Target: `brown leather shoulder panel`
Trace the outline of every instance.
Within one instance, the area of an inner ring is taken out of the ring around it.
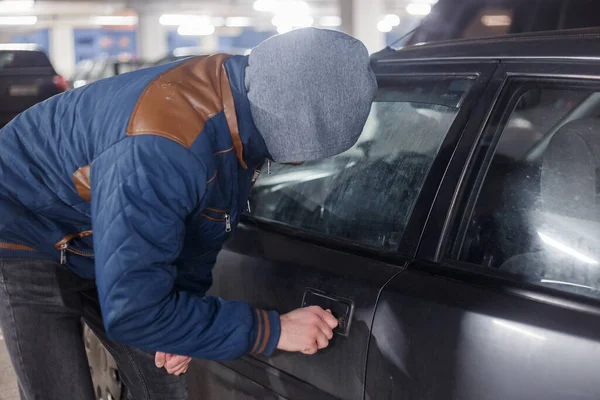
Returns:
[[[78,193],[85,201],[90,202],[91,200],[91,194],[90,171],[90,165],[86,165],[78,169],[73,175],[73,179],[76,189]]]
[[[206,121],[223,110],[222,90],[224,85],[224,81],[228,81],[223,65],[229,56],[224,54],[213,55],[213,56],[193,58],[167,71],[150,83],[138,101],[130,120],[126,134],[130,136],[149,134],[162,136],[170,139],[186,147],[190,148],[204,127]]]

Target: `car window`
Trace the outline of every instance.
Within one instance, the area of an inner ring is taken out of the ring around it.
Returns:
[[[485,174],[480,176],[479,189],[463,222],[463,234],[459,234],[453,255],[460,260],[499,271],[518,280],[569,292],[600,298],[600,91],[589,89],[590,85],[576,85],[532,84],[522,93],[517,91],[519,101],[502,128],[500,137],[482,143],[493,155]]]
[[[51,64],[47,56],[43,52],[37,51],[0,51],[0,69],[13,69],[20,68],[43,67],[51,67]]]
[[[363,132],[357,144],[348,151],[336,157],[299,166],[274,165],[272,175],[260,176],[251,197],[252,216],[281,223],[298,229],[387,250],[396,250],[410,215],[432,163],[461,106],[462,102],[473,82],[470,78],[437,79],[430,78],[387,81],[379,81],[380,88]]]

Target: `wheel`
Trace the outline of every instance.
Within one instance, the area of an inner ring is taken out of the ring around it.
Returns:
[[[96,400],[125,400],[125,391],[121,381],[117,365],[114,359],[98,338],[88,326],[83,324],[83,336],[91,375],[96,394]]]

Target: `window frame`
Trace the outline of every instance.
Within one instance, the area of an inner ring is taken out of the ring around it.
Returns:
[[[393,259],[399,256],[415,257],[416,253],[430,210],[449,161],[479,98],[496,68],[497,62],[490,60],[477,62],[471,61],[454,61],[441,63],[429,61],[421,63],[409,62],[385,62],[380,67],[373,65],[378,80],[382,78],[388,81],[411,79],[418,79],[438,77],[444,79],[466,77],[473,79],[473,84],[470,90],[463,100],[460,109],[442,142],[438,153],[434,159],[410,215],[398,249],[390,251],[321,234],[293,227],[281,222],[262,219],[253,215],[243,214],[241,223],[250,223],[265,229],[311,242],[342,250],[347,250],[383,259]]]
[[[499,129],[498,122],[510,117],[514,108],[507,108],[512,101],[515,105],[520,97],[507,90],[511,79],[520,78],[526,80],[543,80],[549,83],[562,81],[567,84],[584,83],[593,90],[600,89],[600,74],[598,70],[599,62],[574,58],[563,60],[530,60],[525,58],[521,60],[504,62],[497,70],[488,89],[486,97],[491,96],[493,101],[486,111],[486,117],[476,129],[477,134],[462,141],[457,148],[457,153],[469,153],[465,158],[455,157],[448,168],[459,173],[446,176],[440,187],[447,187],[447,191],[441,189],[433,207],[436,211],[429,220],[444,222],[428,223],[424,235],[429,239],[422,242],[417,253],[417,264],[424,266],[433,273],[511,293],[515,295],[563,307],[588,312],[600,313],[600,300],[530,284],[519,281],[502,272],[476,264],[460,261],[448,256],[448,249],[466,211],[466,203],[476,188],[472,179],[478,175],[483,168],[486,172],[493,157],[487,157],[487,166],[477,157],[482,141],[492,135],[501,135],[503,129]]]

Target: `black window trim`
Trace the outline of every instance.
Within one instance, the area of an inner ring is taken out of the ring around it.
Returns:
[[[263,219],[252,215],[243,214],[241,220],[243,224],[254,226],[301,240],[343,251],[349,251],[360,255],[369,256],[384,261],[404,261],[406,257],[415,258],[420,241],[440,184],[444,176],[445,169],[464,131],[465,126],[470,119],[470,115],[479,98],[484,91],[498,64],[489,60],[484,62],[430,62],[422,64],[413,64],[399,63],[395,65],[387,64],[382,71],[375,70],[377,77],[401,79],[440,77],[438,78],[462,77],[475,79],[473,85],[463,101],[457,114],[447,133],[424,181],[422,189],[418,196],[408,221],[398,249],[394,250],[386,250],[297,228],[281,222]]]

